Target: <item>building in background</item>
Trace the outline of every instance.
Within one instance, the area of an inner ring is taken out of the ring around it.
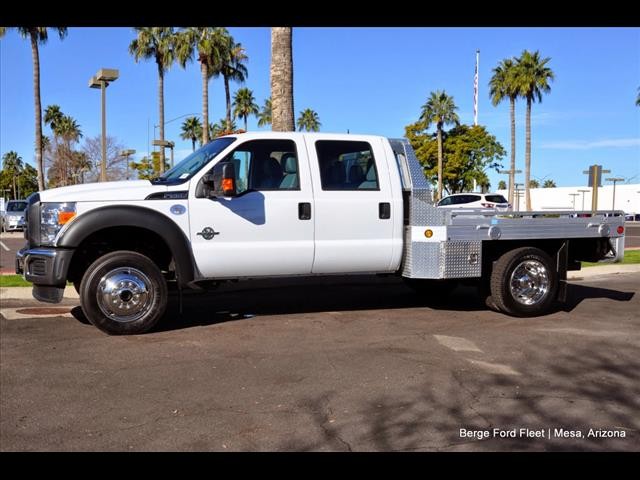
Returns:
[[[536,188],[531,190],[532,210],[591,210],[592,196],[592,188],[584,186],[574,187]],[[615,210],[621,210],[628,214],[640,214],[640,184],[617,184],[615,190]],[[598,210],[611,210],[613,205],[613,185],[608,184],[598,189]],[[520,195],[519,209],[524,211],[524,189],[518,191]],[[496,190],[503,195],[507,196],[507,190]],[[512,207],[517,211],[518,203]],[[587,190],[585,193],[580,190]]]

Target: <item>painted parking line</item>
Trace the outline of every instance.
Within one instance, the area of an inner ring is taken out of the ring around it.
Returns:
[[[0,242],[0,246],[6,251],[10,251],[10,250],[1,240]]]
[[[495,374],[506,375],[513,375],[517,376],[522,375],[517,371],[507,365],[485,362],[477,360],[467,359],[470,363],[484,370],[489,373]]]
[[[452,350],[457,351],[463,351],[476,352],[483,353],[481,349],[476,346],[474,342],[461,337],[457,337],[441,335],[434,335],[434,338],[442,345]]]
[[[61,307],[27,308],[23,307],[21,308],[1,308],[0,313],[8,320],[34,319],[35,318],[47,318],[58,317],[73,318],[73,315],[70,313],[71,307]]]

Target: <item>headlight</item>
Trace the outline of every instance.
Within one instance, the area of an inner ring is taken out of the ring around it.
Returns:
[[[64,225],[73,219],[76,215],[76,202],[72,203],[43,203],[41,207],[41,245],[52,245],[57,235]]]

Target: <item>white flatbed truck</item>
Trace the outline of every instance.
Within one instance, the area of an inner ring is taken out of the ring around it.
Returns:
[[[478,285],[490,308],[514,316],[537,316],[549,311],[556,302],[564,300],[567,270],[580,270],[580,261],[621,261],[624,254],[624,212],[535,212],[498,213],[494,210],[440,209],[434,206],[431,189],[408,141],[368,135],[281,132],[255,132],[215,138],[157,179],[69,186],[35,193],[28,198],[26,245],[17,255],[16,271],[33,284],[33,297],[44,302],[59,303],[68,280],[78,289],[82,310],[92,324],[110,334],[137,334],[151,329],[166,311],[168,283],[183,289],[202,289],[225,281],[271,277],[343,274],[393,274],[401,276],[421,294],[441,297],[461,281]]]

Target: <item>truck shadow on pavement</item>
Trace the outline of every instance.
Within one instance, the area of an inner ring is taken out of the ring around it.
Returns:
[[[267,315],[298,314],[371,310],[423,308],[447,311],[488,311],[485,300],[473,286],[459,286],[446,298],[421,297],[395,277],[364,277],[360,279],[341,280],[337,278],[307,279],[258,280],[223,286],[216,290],[205,293],[186,293],[183,298],[182,315],[179,311],[178,295],[171,296],[167,312],[154,331],[164,331],[209,325]],[[617,301],[630,301],[635,293],[573,284],[568,284],[567,303],[558,307],[552,314],[558,311],[570,312],[586,299],[605,298]]]
[[[297,412],[305,412],[308,424],[305,430],[317,432],[311,440],[293,432],[277,449],[287,451],[316,451],[320,450],[409,451],[423,450],[494,451],[637,451],[640,445],[640,358],[637,354],[637,347],[621,338],[598,340],[585,347],[582,342],[566,344],[564,348],[553,348],[552,343],[534,335],[523,348],[493,361],[514,362],[519,375],[503,375],[488,373],[467,364],[465,368],[456,368],[446,373],[425,371],[423,382],[401,389],[386,389],[382,384],[376,389],[386,392],[370,396],[364,395],[357,381],[345,391],[331,390],[312,397],[300,399],[296,406]],[[591,431],[608,430],[624,431],[625,438],[587,437]],[[460,429],[486,431],[486,437],[481,439],[461,435]],[[582,432],[583,438],[558,436],[558,430]],[[522,433],[521,428],[545,433],[542,439]],[[493,428],[514,433],[504,437],[494,436]],[[358,408],[353,409],[353,396],[362,398]],[[465,358],[453,360],[462,367]],[[350,406],[348,415],[343,413],[346,406]]]

